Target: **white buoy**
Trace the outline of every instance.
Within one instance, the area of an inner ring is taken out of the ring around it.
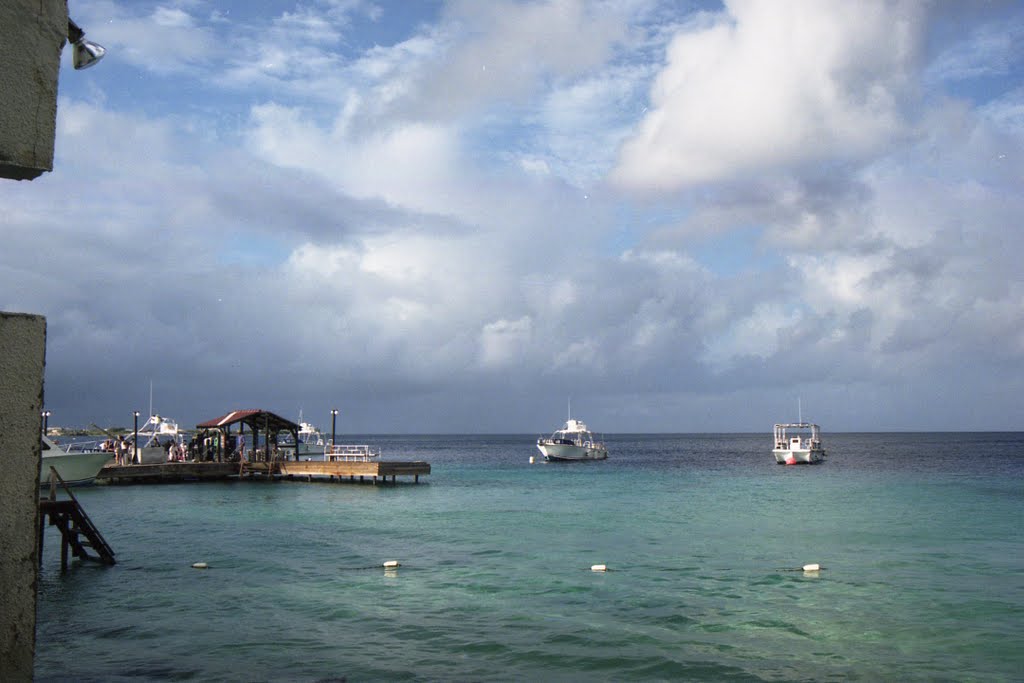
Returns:
[[[817,563],[810,564],[805,564],[802,568],[804,572],[816,572],[820,570],[820,565]]]
[[[400,563],[394,560],[390,560],[383,563],[383,569],[395,569],[399,567]]]
[[[534,456],[530,456],[529,458],[529,462],[530,464],[534,464],[535,462],[535,458]]]
[[[192,564],[192,568],[201,569],[207,569],[209,565],[205,562],[197,562]]]
[[[596,572],[604,572],[608,571],[607,565],[603,564],[595,564],[591,566],[591,571]]]

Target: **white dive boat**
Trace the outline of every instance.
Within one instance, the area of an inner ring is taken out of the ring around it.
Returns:
[[[311,423],[302,421],[302,414],[300,410],[299,419],[298,442],[297,456],[314,455],[324,456],[326,447],[328,443],[321,431]],[[279,448],[284,449],[290,452],[296,448],[289,435],[278,442]]]
[[[536,446],[548,461],[600,460],[608,458],[608,453],[604,443],[597,441],[583,422],[570,418],[561,429],[557,430],[548,438],[539,438]]]
[[[299,440],[298,455],[316,454],[320,455],[324,454],[327,443],[323,435],[320,430],[310,423],[300,421],[299,425],[298,436]]]
[[[43,434],[41,445],[40,486],[49,485],[51,466],[55,467],[61,478],[67,485],[83,485],[92,483],[104,465],[112,460],[114,453],[107,451],[85,451],[64,449]]]
[[[816,464],[821,462],[826,454],[821,442],[819,425],[811,423],[800,422],[796,423],[782,423],[774,425],[774,446],[773,453],[778,464]]]
[[[133,452],[130,442],[128,448],[128,457],[133,464],[158,464],[167,462],[168,454],[168,443],[180,443],[184,437],[177,423],[173,420],[154,414],[138,430],[139,445],[137,457]]]

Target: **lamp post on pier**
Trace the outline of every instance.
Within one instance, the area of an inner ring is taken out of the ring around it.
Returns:
[[[133,462],[138,460],[138,421],[139,411],[135,410],[137,411],[133,411],[134,421],[134,434],[133,447],[134,453]]]
[[[332,449],[336,444],[335,436],[336,432],[336,417],[338,413],[338,409],[331,409],[332,421],[332,432],[331,443]]]
[[[48,432],[48,418],[52,413],[48,410],[43,410],[41,414],[43,419],[43,433],[45,436]]]

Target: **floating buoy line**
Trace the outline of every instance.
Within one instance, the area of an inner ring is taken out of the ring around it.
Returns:
[[[383,568],[386,571],[391,571],[403,566],[399,561],[393,560],[389,560],[381,564],[353,567],[338,567],[339,571],[353,571],[376,570]],[[809,563],[797,568],[777,568],[771,571],[786,572],[802,572],[806,574],[812,574],[828,569],[817,563]],[[613,570],[606,564],[602,563],[590,565],[589,568],[580,568],[596,573],[605,573]]]
[[[788,572],[796,572],[813,573],[828,569],[817,563],[809,563],[811,564],[806,564],[799,568],[780,568],[775,571]]]
[[[359,571],[384,569],[386,571],[392,571],[397,569],[402,566],[400,562],[396,560],[389,560],[378,564],[365,566],[345,567],[339,567],[338,571]]]
[[[398,560],[388,560],[379,564],[350,567],[339,567],[338,571],[355,571],[378,570],[383,569],[387,572],[392,572],[403,566]],[[802,572],[806,574],[816,574],[827,569],[818,563],[809,563],[797,568],[778,568],[772,571],[785,572]],[[583,568],[595,573],[606,573],[612,570],[606,563],[592,564],[589,568]],[[206,562],[195,562],[190,566],[195,569],[208,569],[210,565]]]

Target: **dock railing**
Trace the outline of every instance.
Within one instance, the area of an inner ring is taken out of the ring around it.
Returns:
[[[324,460],[328,462],[364,462],[380,456],[381,452],[380,448],[373,449],[368,445],[327,445],[325,448]]]

